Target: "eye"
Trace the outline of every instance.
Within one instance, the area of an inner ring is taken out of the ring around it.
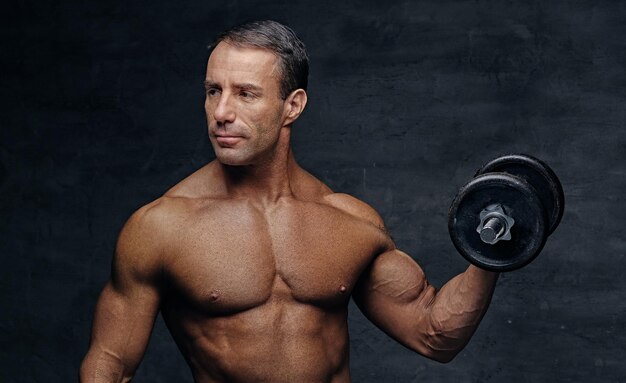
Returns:
[[[206,93],[209,96],[214,96],[219,94],[220,92],[220,90],[216,88],[207,88]]]
[[[254,94],[248,91],[241,91],[240,94],[241,97],[245,99],[249,99],[254,97]]]

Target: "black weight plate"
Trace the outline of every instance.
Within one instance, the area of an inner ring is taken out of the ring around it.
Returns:
[[[546,164],[540,160],[531,156],[522,154],[512,154],[497,158],[489,162],[479,169],[476,175],[484,174],[494,172],[502,172],[514,175],[522,178],[528,182],[538,193],[541,201],[548,212],[549,225],[548,234],[551,234],[559,224],[563,214],[564,208],[564,194],[562,186],[558,178],[552,169]]]
[[[469,261],[479,267],[493,271],[511,271],[522,267],[532,261],[539,253],[544,246],[547,235],[547,221],[546,212],[534,189],[523,179],[504,173],[488,173],[477,177],[471,181],[460,190],[453,202],[449,212],[448,227],[451,239],[459,252]],[[480,223],[480,212],[486,207],[496,203],[502,206],[506,214],[514,218],[515,222],[511,229],[511,240],[502,240],[492,245],[485,243],[480,239],[480,235],[476,230]]]

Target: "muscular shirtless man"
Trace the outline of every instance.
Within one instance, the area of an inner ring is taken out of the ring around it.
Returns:
[[[348,195],[335,193],[297,164],[290,148],[291,126],[305,109],[308,60],[303,44],[288,27],[269,21],[246,24],[219,36],[209,59],[205,78],[208,131],[217,159],[189,176],[158,199],[135,212],[121,232],[116,249],[110,281],[106,284],[97,304],[90,347],[80,369],[81,382],[129,382],[142,357],[159,310],[198,382],[350,382],[347,316],[348,301],[352,297],[368,319],[401,344],[425,356],[442,362],[449,361],[463,348],[475,330],[490,302],[497,275],[471,266],[438,290],[429,285],[420,267],[410,257],[396,248],[379,215],[368,205]]]

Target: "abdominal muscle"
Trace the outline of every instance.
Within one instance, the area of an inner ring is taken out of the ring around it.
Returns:
[[[180,304],[164,305],[162,309],[163,316],[175,340],[191,368],[195,381],[199,383],[218,382],[316,382],[349,383],[349,348],[346,304],[339,307],[321,307],[292,300],[270,298],[266,303],[243,311],[221,315],[210,315]]]

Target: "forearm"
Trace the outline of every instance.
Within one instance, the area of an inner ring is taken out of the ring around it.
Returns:
[[[474,266],[469,266],[465,272],[457,276],[444,285],[436,295],[429,309],[427,319],[431,328],[427,342],[428,346],[433,352],[433,357],[438,360],[449,361],[466,345],[478,326],[490,303],[497,279],[499,274],[480,269]]]
[[[498,274],[479,269],[471,265],[465,272],[452,279],[438,291],[428,282],[421,268],[411,257],[401,251],[395,249],[379,255],[358,285],[354,292],[355,301],[371,321],[405,346],[429,358],[443,362],[450,361],[468,342],[486,311],[490,302],[497,279]]]

